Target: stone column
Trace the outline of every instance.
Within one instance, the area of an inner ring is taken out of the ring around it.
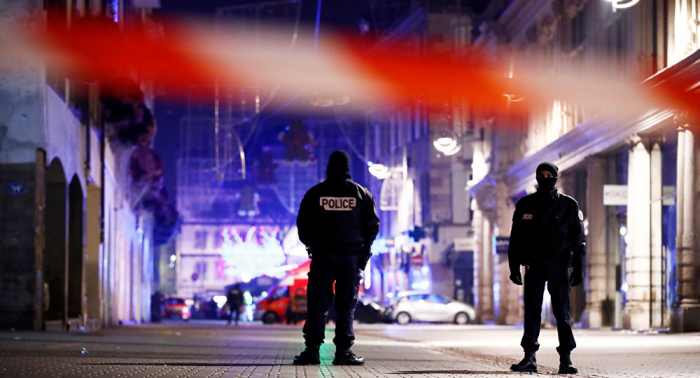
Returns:
[[[625,254],[626,282],[628,286],[627,295],[627,303],[625,309],[625,316],[629,317],[629,328],[634,329],[646,329],[650,327],[649,318],[650,302],[650,227],[650,154],[642,140],[637,136],[633,136],[630,149],[628,175],[628,199],[627,212],[628,244]]]
[[[481,310],[482,302],[480,292],[481,294],[481,255],[480,257],[481,247],[482,228],[481,226],[482,216],[481,212],[478,208],[476,200],[473,198],[470,205],[473,212],[472,225],[475,237],[475,243],[473,255],[473,295],[475,308],[480,322]]]
[[[499,272],[497,279],[500,286],[499,311],[499,324],[513,324],[523,321],[523,303],[521,299],[524,287],[513,284],[510,280],[510,271],[507,254],[497,254],[498,273]],[[508,194],[508,187],[505,183],[503,177],[498,177],[496,187],[496,221],[497,227],[494,227],[495,235],[501,237],[509,237],[512,226],[512,219],[514,210],[514,205]]]
[[[477,315],[482,323],[495,320],[494,312],[493,289],[494,278],[493,275],[493,265],[492,242],[491,223],[488,218],[482,211],[478,211],[479,221],[474,223],[474,226],[477,231],[477,246],[478,250],[475,256],[475,269],[477,270],[478,292],[478,304]],[[477,212],[475,212],[475,221],[477,221]]]
[[[100,226],[100,201],[101,191],[99,187],[90,182],[88,185],[87,196],[86,227],[86,241],[87,257],[85,264],[87,299],[87,310],[88,318],[97,319],[102,319],[103,315],[103,290],[101,277],[103,253],[101,253]]]
[[[45,225],[46,193],[46,175],[47,171],[46,152],[42,149],[37,149],[36,154],[35,177],[35,215],[34,256],[35,254],[34,269],[35,284],[34,291],[34,331],[42,330],[44,320],[44,306],[48,304],[49,298],[44,297],[44,284],[45,286],[44,265],[45,237],[46,233]]]
[[[662,153],[659,141],[655,141],[650,152],[650,193],[651,197],[650,210],[651,251],[650,256],[650,272],[651,310],[650,327],[661,327],[665,324],[662,318],[662,308],[664,304],[663,293],[663,269],[662,236],[663,232],[662,217],[662,189],[663,185],[662,178]]]
[[[695,332],[700,331],[700,303],[698,299],[699,289],[698,264],[700,260],[699,252],[700,246],[697,241],[698,229],[700,221],[696,221],[695,209],[700,209],[700,199],[698,193],[700,182],[698,143],[697,127],[692,129],[686,114],[678,114],[675,119],[679,128],[678,142],[677,213],[677,240],[676,275],[678,283],[676,295],[677,300],[672,311],[671,328],[672,332]]]
[[[606,300],[603,305],[603,317],[605,326],[622,327],[622,295],[617,277],[618,266],[622,264],[622,256],[620,252],[621,240],[624,236],[620,234],[620,220],[617,215],[617,206],[606,206],[606,243],[607,269]],[[606,174],[608,178],[616,178],[618,170],[617,165],[618,158],[609,156],[606,159]]]
[[[606,159],[602,157],[592,156],[587,161],[588,178],[586,195],[588,228],[586,264],[586,308],[582,317],[585,328],[598,328],[604,326],[603,313],[603,304],[607,297],[607,276],[606,267],[608,263],[606,251],[606,209],[603,203],[603,188],[606,181]]]

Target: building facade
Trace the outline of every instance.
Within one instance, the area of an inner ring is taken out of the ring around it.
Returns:
[[[389,107],[383,105],[369,106],[366,120],[364,161],[369,165],[365,180],[376,199],[380,217],[380,234],[373,246],[374,256],[365,275],[364,288],[367,293],[384,302],[389,302],[402,291],[415,290],[427,290],[473,304],[475,248],[472,224],[474,215],[470,208],[470,194],[464,189],[471,178],[472,139],[476,137],[467,104],[456,100],[450,103],[429,106],[428,97],[417,97],[411,104]],[[455,2],[425,7],[418,4],[379,2],[374,10],[378,16],[375,22],[378,28],[386,27],[385,36],[370,49],[370,53],[400,43],[406,44],[405,48],[418,54],[434,49],[444,52],[455,53],[468,46],[470,41],[471,20],[464,12],[454,8]]]
[[[674,330],[697,331],[698,270],[697,222],[693,217],[697,204],[697,128],[681,109],[652,109],[635,117],[621,117],[615,111],[616,103],[601,112],[561,100],[541,107],[530,108],[528,116],[521,120],[480,114],[478,122],[486,138],[475,143],[473,165],[475,183],[468,188],[476,199],[477,245],[483,249],[479,256],[490,254],[488,244],[499,237],[508,237],[514,203],[521,197],[534,190],[534,169],[541,161],[552,161],[560,167],[559,188],[576,198],[585,216],[588,249],[586,284],[572,290],[572,320],[592,329],[606,326],[630,329],[670,328]],[[671,82],[694,92],[700,79],[698,68],[698,1],[644,1],[628,8],[613,9],[612,3],[603,1],[516,1],[512,2],[496,20],[482,25],[474,44],[500,59],[509,59],[515,75],[527,75],[518,71],[518,57],[545,56],[544,61],[553,71],[562,66],[576,66],[583,72],[604,68],[627,78],[636,78],[647,87]],[[505,324],[517,322],[522,316],[522,289],[509,283],[506,260],[496,254],[493,264],[474,271],[485,290],[479,290],[479,303],[496,305],[479,308],[484,319],[492,317]],[[489,287],[500,287],[500,294],[489,292]]]
[[[306,190],[318,182],[317,165],[310,162],[287,161],[267,150],[262,153],[256,164],[251,163],[251,154],[246,154],[236,132],[241,130],[240,124],[234,124],[233,118],[239,120],[243,117],[225,116],[218,122],[216,117],[206,117],[211,113],[208,106],[198,116],[182,118],[181,149],[178,164],[177,196],[178,208],[182,215],[181,231],[177,237],[176,254],[171,256],[171,261],[176,267],[176,292],[180,297],[207,300],[216,295],[225,295],[225,288],[235,283],[246,283],[258,276],[284,276],[284,268],[309,259],[303,247],[300,254],[294,247],[300,244],[294,227],[298,205]],[[219,140],[216,135],[217,128],[228,138]],[[250,109],[253,115],[256,109]]]
[[[3,241],[0,247],[0,275],[3,312],[0,316],[0,326],[27,329],[67,330],[92,329],[124,323],[149,321],[155,221],[153,208],[145,205],[142,190],[135,194],[134,186],[145,185],[133,171],[135,152],[140,146],[122,143],[107,136],[114,128],[104,118],[105,107],[100,84],[74,77],[70,79],[56,72],[49,61],[18,62],[5,60],[1,64],[12,69],[3,70],[0,94],[0,181],[2,185],[0,219]],[[26,1],[2,2],[0,6],[0,23],[6,26],[38,28],[46,27],[71,27],[86,17],[104,18],[116,24],[124,24],[124,17],[137,12],[120,1]],[[152,106],[146,84],[140,83],[145,107]],[[145,135],[145,145],[150,144],[152,135]]]
[[[387,301],[400,290],[427,289],[476,305],[479,321],[512,324],[523,321],[522,288],[510,283],[506,252],[516,200],[535,190],[535,167],[543,161],[552,161],[560,167],[559,189],[577,199],[585,217],[588,247],[586,284],[572,289],[572,320],[589,328],[610,327],[633,329],[668,328],[679,331],[697,330],[698,290],[700,283],[696,212],[698,197],[697,122],[681,109],[652,109],[632,117],[616,111],[616,103],[602,110],[560,99],[544,105],[533,105],[516,93],[503,93],[513,110],[512,114],[491,113],[454,101],[439,108],[418,97],[415,104],[400,107],[370,106],[366,124],[366,161],[369,166],[370,189],[377,195],[382,225],[366,286],[374,296]],[[429,48],[458,52],[462,46],[471,45],[494,61],[494,67],[509,67],[503,76],[526,75],[524,62],[536,57],[552,71],[574,67],[585,75],[602,69],[625,78],[633,78],[646,87],[674,84],[696,93],[699,80],[698,4],[695,0],[661,0],[630,3],[628,7],[617,7],[617,2],[588,0],[490,2],[478,11],[460,2],[432,3],[376,2],[375,25],[388,29],[374,50],[402,41],[411,52]],[[554,322],[545,297],[544,322]],[[457,145],[461,149],[448,156],[444,151]]]

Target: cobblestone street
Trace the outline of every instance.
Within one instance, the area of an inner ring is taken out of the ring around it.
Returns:
[[[128,326],[92,333],[0,332],[0,377],[298,377],[314,376],[331,377],[443,377],[454,376],[487,377],[520,375],[507,369],[522,356],[518,344],[521,330],[513,327],[419,325],[404,327],[394,325],[370,326],[362,325],[357,327],[358,340],[353,350],[367,360],[364,367],[336,367],[331,364],[335,347],[326,343],[322,349],[322,365],[318,367],[296,367],[291,364],[292,357],[302,349],[301,329],[297,326],[267,326],[247,324],[237,328],[218,323],[191,322]],[[583,377],[697,377],[700,370],[700,334],[670,335],[636,335],[607,331],[578,331],[579,346],[572,356]],[[556,375],[556,331],[543,329],[539,357],[540,375]]]

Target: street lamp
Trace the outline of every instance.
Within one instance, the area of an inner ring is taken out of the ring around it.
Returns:
[[[379,163],[374,163],[370,161],[367,163],[370,174],[371,174],[375,177],[381,180],[388,178],[390,176],[390,172],[389,167]]]
[[[629,8],[637,4],[640,0],[606,0],[604,1],[609,2],[612,4],[613,12],[617,12],[617,9],[622,9]]]
[[[447,156],[451,156],[457,154],[461,149],[461,145],[458,144],[457,140],[451,137],[440,137],[433,142],[434,147],[440,152]]]

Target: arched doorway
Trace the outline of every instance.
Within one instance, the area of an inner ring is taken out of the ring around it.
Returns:
[[[85,199],[80,181],[77,175],[74,175],[69,186],[68,242],[68,293],[67,297],[68,305],[68,318],[73,319],[80,318],[81,324],[85,322],[82,318],[83,310],[84,287],[83,260],[85,240],[84,223],[84,205]]]
[[[45,224],[45,244],[43,264],[45,283],[49,297],[44,301],[49,305],[44,307],[46,311],[44,318],[45,322],[45,327],[53,329],[56,325],[61,329],[67,320],[67,315],[68,237],[67,217],[68,213],[68,194],[65,173],[61,162],[57,157],[49,165],[46,172],[46,193]]]

